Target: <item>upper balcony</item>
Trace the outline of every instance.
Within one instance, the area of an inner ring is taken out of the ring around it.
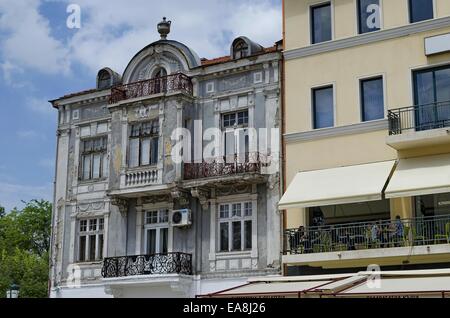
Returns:
[[[193,96],[193,85],[190,77],[181,73],[176,74],[145,80],[124,85],[115,86],[111,90],[111,95],[109,100],[109,104],[115,104],[127,100],[152,96],[160,94],[169,94],[178,92]]]
[[[413,106],[389,110],[388,116],[389,124],[389,136],[387,139],[387,144],[395,149],[400,150],[421,147],[433,146],[450,143],[450,101],[444,101],[423,105]]]
[[[429,256],[439,257],[450,252],[450,214],[430,217],[425,217],[392,221],[385,220],[311,227],[301,227],[297,229],[287,229],[284,234],[284,242],[285,246],[283,260],[284,264],[319,264],[340,262],[345,263],[363,260],[377,262],[387,259],[391,260],[397,258],[401,261],[405,259],[416,258],[421,258]]]
[[[210,178],[241,176],[245,174],[260,175],[264,173],[264,168],[271,164],[267,162],[267,156],[257,153],[245,153],[242,156],[238,154],[216,158],[210,161],[203,160],[201,163],[184,163],[184,180],[194,180]]]

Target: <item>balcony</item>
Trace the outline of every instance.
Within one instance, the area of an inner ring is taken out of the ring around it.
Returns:
[[[138,167],[140,168],[135,168],[126,170],[125,172],[121,174],[121,187],[122,189],[126,188],[130,188],[161,184],[162,180],[162,171],[156,167],[152,167],[146,168]]]
[[[109,104],[115,104],[126,100],[145,97],[160,94],[166,94],[178,92],[190,95],[193,95],[193,87],[191,78],[181,73],[171,75],[132,83],[129,84],[116,86],[111,89],[111,95],[109,100]]]
[[[200,163],[184,163],[184,180],[192,180],[217,177],[238,175],[247,173],[260,174],[262,173],[262,168],[266,167],[271,163],[267,163],[267,157],[259,153],[248,153],[242,156],[236,155],[217,158],[211,161],[206,161],[204,160]]]
[[[284,264],[309,264],[318,263],[322,264],[329,263],[339,264],[360,262],[364,265],[371,261],[379,265],[382,259],[401,263],[404,259],[421,258],[433,255],[438,258],[443,257],[448,259],[448,253],[450,253],[450,215],[410,219],[403,219],[398,221],[384,220],[380,221],[330,225],[317,227],[308,227],[286,230],[284,234],[284,242],[285,246],[283,260]]]
[[[149,255],[127,256],[119,257],[105,258],[103,262],[102,273],[103,278],[114,278],[145,275],[164,275],[173,274],[192,275],[192,254],[180,253],[176,253],[159,254]]]
[[[397,109],[389,110],[388,116],[389,124],[389,136],[386,143],[395,149],[400,150],[419,147],[434,146],[450,142],[450,101],[444,102],[439,102],[423,105],[406,107]]]

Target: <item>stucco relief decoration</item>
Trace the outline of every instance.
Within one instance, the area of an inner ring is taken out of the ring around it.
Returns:
[[[217,195],[222,196],[237,194],[241,194],[251,192],[251,186],[249,185],[241,185],[239,186],[235,185],[237,186],[223,187],[218,187],[216,191],[217,191]]]
[[[225,79],[220,82],[220,86],[222,90],[230,90],[238,88],[245,86],[246,82],[246,77],[244,76],[236,78]]]

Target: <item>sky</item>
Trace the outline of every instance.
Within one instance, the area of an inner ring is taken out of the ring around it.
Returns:
[[[8,212],[15,207],[22,208],[25,202],[35,199],[52,200],[53,192],[57,114],[48,101],[72,92],[95,88],[96,74],[102,67],[109,67],[121,74],[131,58],[143,47],[159,39],[156,27],[164,15],[173,22],[169,39],[180,41],[195,50],[200,57],[213,58],[229,54],[229,47],[234,38],[244,35],[264,46],[271,46],[282,37],[281,0],[82,0],[0,0],[0,203]],[[73,10],[73,4],[80,9],[80,27],[73,27]]]

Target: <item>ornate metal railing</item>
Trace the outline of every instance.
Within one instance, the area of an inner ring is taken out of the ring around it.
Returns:
[[[407,107],[389,110],[388,114],[389,126],[389,135],[398,135],[404,132],[413,130],[414,131],[419,131],[442,128],[450,126],[450,101],[446,101],[444,102],[438,102],[429,104]]]
[[[200,163],[184,163],[184,179],[189,180],[238,174],[247,173],[261,173],[261,168],[269,165],[268,157],[258,153],[246,153],[241,155],[239,154],[214,158],[210,160],[204,160]]]
[[[180,253],[172,253],[148,255],[129,256],[105,258],[103,262],[102,275],[105,278],[123,277],[130,276],[164,274],[179,274],[192,275],[192,254]]]
[[[193,94],[193,87],[191,78],[181,73],[170,75],[132,83],[129,84],[116,86],[111,89],[111,95],[109,101],[110,104],[114,104],[124,100],[164,93],[169,93],[179,91],[191,95]]]
[[[379,221],[307,227],[286,230],[284,236],[285,254],[297,254],[318,253],[338,251],[360,250],[412,246],[425,245],[450,244],[450,215],[443,215],[432,217],[424,217],[412,219],[392,220],[385,220]]]

